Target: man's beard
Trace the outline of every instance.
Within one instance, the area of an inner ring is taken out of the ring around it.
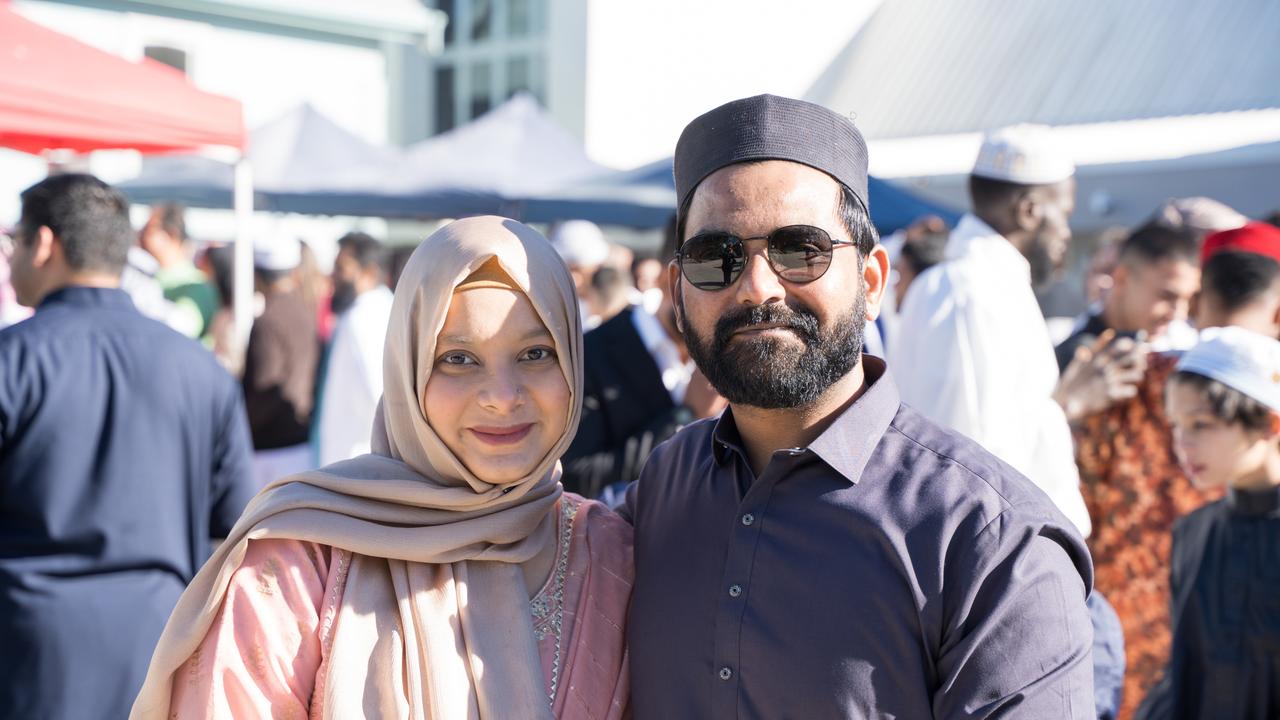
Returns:
[[[684,310],[683,297],[678,298],[684,316],[683,333],[690,355],[715,389],[731,403],[766,409],[802,408],[811,405],[858,364],[862,352],[866,305],[865,290],[860,283],[853,307],[830,328],[822,328],[817,317],[805,306],[780,303],[734,308],[717,321],[713,337],[709,340],[700,336],[692,327]],[[734,331],[765,323],[774,324],[793,331],[804,345],[799,349],[790,341],[772,337],[732,338]]]
[[[1029,263],[1032,286],[1037,288],[1045,286],[1056,276],[1057,264],[1052,256],[1046,243],[1037,236],[1029,245],[1024,255]]]

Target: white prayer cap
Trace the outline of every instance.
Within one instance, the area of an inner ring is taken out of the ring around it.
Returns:
[[[254,240],[254,264],[257,269],[275,272],[283,272],[293,270],[301,264],[301,251],[300,242],[294,238],[276,239],[260,237]]]
[[[1280,411],[1280,341],[1239,327],[1210,328],[1201,333],[1200,342],[1184,355],[1177,365],[1177,370],[1190,372],[1213,379],[1246,395],[1275,410]]]
[[[566,264],[572,267],[592,267],[602,265],[609,257],[609,246],[598,226],[587,220],[570,220],[559,224],[552,230],[549,240]]]
[[[1056,141],[1050,128],[1043,125],[1022,124],[994,131],[985,137],[971,175],[1023,185],[1044,185],[1058,183],[1072,176],[1075,171],[1075,165],[1060,141]]]

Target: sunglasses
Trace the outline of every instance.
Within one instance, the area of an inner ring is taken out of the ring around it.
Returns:
[[[744,243],[749,240],[767,240],[766,256],[773,271],[782,279],[795,284],[809,283],[822,277],[830,266],[834,248],[839,245],[854,245],[851,240],[835,240],[823,228],[807,225],[792,225],[777,228],[766,236],[743,238],[727,232],[715,231],[699,234],[686,241],[675,254],[684,278],[697,289],[713,291],[724,289],[734,284],[745,269],[747,258]]]

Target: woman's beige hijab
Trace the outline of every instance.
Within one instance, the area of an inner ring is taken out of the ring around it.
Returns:
[[[385,345],[383,398],[372,432],[372,454],[273,482],[251,502],[230,534],[182,595],[161,637],[131,718],[168,718],[173,675],[201,643],[220,608],[231,577],[244,558],[249,539],[287,538],[338,546],[353,554],[322,688],[326,718],[551,718],[521,566],[554,540],[555,504],[561,493],[558,461],[575,434],[580,414],[582,379],[581,329],[573,280],[555,251],[539,233],[519,223],[494,216],[458,220],[435,233],[416,249],[399,279]],[[524,292],[554,339],[560,365],[572,393],[565,433],[533,472],[513,484],[495,485],[475,476],[454,456],[427,422],[421,400],[434,363],[436,343],[455,289],[481,267],[493,262]]]

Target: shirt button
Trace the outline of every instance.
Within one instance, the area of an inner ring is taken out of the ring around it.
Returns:
[[[720,679],[727,681],[731,679],[733,674],[732,670],[728,667],[724,667],[720,669],[719,674]]]
[[[753,514],[747,513],[742,516],[741,521],[744,526],[749,526],[753,524],[755,518]]]
[[[736,598],[740,596],[742,592],[741,586],[734,584],[729,589],[729,595],[734,598]]]

